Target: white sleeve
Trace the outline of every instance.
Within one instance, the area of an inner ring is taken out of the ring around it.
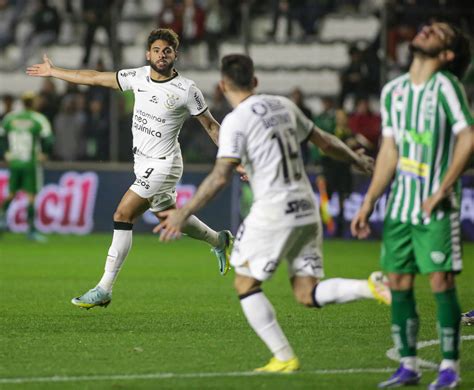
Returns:
[[[222,123],[219,132],[219,147],[217,155],[217,158],[228,158],[235,159],[240,161],[244,155],[245,149],[245,136],[242,130],[241,124],[239,124],[235,117],[229,114],[225,118]]]
[[[306,116],[298,107],[295,103],[290,100],[285,98],[286,103],[289,107],[291,111],[295,114],[296,122],[296,129],[297,141],[300,143],[307,139],[312,131],[314,127],[314,123],[308,118]]]
[[[188,98],[186,105],[189,112],[191,116],[197,116],[205,112],[208,108],[203,95],[201,91],[197,87],[194,83],[189,87]]]
[[[385,137],[393,137],[394,135],[391,119],[390,112],[392,103],[391,100],[391,89],[390,85],[386,85],[382,90],[380,101],[380,106],[382,122],[382,135]]]
[[[41,126],[40,137],[43,138],[47,138],[51,136],[52,134],[52,130],[51,125],[47,117],[39,113],[35,113],[35,119],[39,122]]]
[[[116,77],[119,87],[122,91],[131,90],[133,89],[133,85],[137,78],[137,70],[135,69],[125,69],[117,71],[116,76]]]

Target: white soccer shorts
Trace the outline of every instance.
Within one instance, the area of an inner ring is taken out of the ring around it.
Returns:
[[[135,158],[134,171],[136,176],[136,180],[129,188],[142,198],[148,199],[151,211],[156,212],[168,209],[176,203],[176,185],[182,176],[183,170],[183,164],[180,152],[161,159]]]
[[[260,281],[265,281],[272,277],[281,261],[286,259],[288,263],[288,273],[290,277],[296,276],[322,278],[324,277],[322,250],[322,224],[313,224],[295,227],[286,227],[278,229],[268,229],[256,228],[245,224],[245,220],[240,227],[236,235],[230,262],[237,274],[254,278]]]

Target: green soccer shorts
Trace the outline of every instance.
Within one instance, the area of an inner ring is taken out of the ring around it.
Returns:
[[[462,269],[461,229],[459,211],[446,212],[444,217],[438,220],[432,220],[427,224],[419,224],[403,223],[398,220],[393,220],[387,217],[384,222],[381,256],[382,269],[388,272],[400,274],[427,274],[442,271],[459,273]]]
[[[31,194],[36,194],[38,190],[41,185],[41,168],[32,164],[31,166],[15,167],[10,167],[9,188],[10,193],[15,193],[21,190]]]

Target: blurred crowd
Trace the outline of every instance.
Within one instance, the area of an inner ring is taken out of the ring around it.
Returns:
[[[155,27],[169,27],[179,33],[181,39],[180,68],[190,54],[189,48],[202,41],[208,45],[209,63],[216,65],[220,56],[219,44],[222,40],[241,37],[243,4],[247,4],[252,17],[263,16],[267,18],[269,28],[265,40],[284,42],[317,40],[321,19],[329,12],[361,12],[379,15],[385,2],[381,0],[179,0],[155,0],[156,12],[148,17]],[[69,84],[61,94],[53,80],[44,80],[37,94],[36,109],[46,115],[53,127],[56,138],[53,159],[61,161],[106,161],[110,159],[110,144],[111,112],[118,112],[119,144],[119,161],[131,161],[131,113],[134,95],[111,92],[107,89],[95,88],[82,89]],[[82,34],[72,35],[84,48],[79,66],[106,71],[103,60],[90,57],[97,30],[104,29],[108,35],[110,48],[113,37],[112,16],[131,15],[130,8],[143,10],[152,3],[147,0],[0,0],[0,53],[13,44],[21,48],[17,66],[24,66],[39,48],[61,40],[57,37],[73,20],[82,26]],[[362,147],[371,155],[376,156],[380,134],[380,120],[376,102],[379,94],[382,65],[380,59],[380,36],[372,42],[355,42],[348,46],[349,65],[340,70],[340,92],[338,96],[323,97],[318,109],[305,102],[302,91],[298,88],[288,94],[314,122],[323,129],[335,134],[354,148]],[[436,2],[438,13],[449,15],[449,10],[470,6],[470,1],[463,0],[429,0],[387,0],[391,5],[388,17],[388,33],[386,49],[390,78],[405,70],[410,62],[408,44],[422,24],[431,16],[427,13]],[[183,127],[180,138],[185,160],[192,163],[208,163],[214,160],[216,149],[194,120],[190,119]],[[231,110],[217,87],[212,96],[206,96],[212,114],[220,121]],[[324,157],[303,145],[304,160],[313,164],[326,164]],[[0,105],[0,115],[4,115],[15,107],[16,96],[5,95]],[[17,29],[19,22],[29,21],[30,30],[22,39],[18,39]],[[466,12],[466,18],[459,22],[471,33],[470,13]],[[115,53],[120,61],[120,49]],[[474,71],[469,76],[474,82]]]

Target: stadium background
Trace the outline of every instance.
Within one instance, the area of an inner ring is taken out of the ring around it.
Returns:
[[[37,209],[41,209],[37,225],[43,232],[80,233],[109,230],[111,216],[122,192],[131,180],[131,124],[133,96],[98,88],[77,87],[57,80],[27,77],[23,72],[26,65],[40,61],[42,53],[46,52],[56,65],[68,68],[92,68],[102,70],[114,70],[144,65],[145,40],[150,30],[158,26],[172,27],[179,32],[182,40],[177,67],[185,76],[194,80],[204,93],[213,114],[219,121],[231,110],[217,87],[219,57],[232,52],[249,53],[255,61],[260,84],[259,91],[291,96],[317,124],[327,100],[332,100],[357,145],[365,147],[375,156],[381,132],[378,112],[379,86],[406,69],[409,63],[408,42],[422,24],[434,18],[453,20],[471,34],[473,10],[469,1],[388,1],[376,0],[326,1],[237,1],[233,0],[171,1],[136,0],[70,1],[3,0],[0,5],[0,18],[3,26],[0,37],[1,116],[20,105],[19,98],[25,90],[38,93],[37,108],[51,120],[57,138],[51,161],[46,164],[45,184],[50,184],[38,198]],[[214,160],[216,149],[196,120],[189,119],[183,127],[180,138],[186,167],[180,192],[182,202],[191,195]],[[202,217],[218,229],[229,225],[235,231],[248,206],[248,192],[236,179],[229,191],[201,213]],[[55,197],[48,192],[54,185],[59,192],[72,192],[80,199],[80,186],[62,187],[62,177],[74,172],[90,176],[89,172],[96,172],[96,187],[92,188],[86,206],[74,201],[72,214],[87,206],[89,222],[86,227],[78,228],[64,215],[66,207],[61,196]],[[464,239],[474,240],[474,196],[472,175],[469,171],[463,181],[462,220]],[[343,228],[334,233],[349,238],[347,227],[368,182],[354,173],[352,193],[344,203]],[[25,199],[20,197],[9,210],[8,221],[12,231],[26,230]],[[321,172],[321,155],[305,145],[303,149],[308,171],[312,179]],[[341,212],[337,194],[330,194],[329,211],[336,220]],[[0,200],[7,196],[8,172],[0,169]],[[155,220],[148,215],[137,226],[138,231],[148,232]],[[474,72],[470,71],[465,81],[470,101],[474,92]],[[359,100],[367,101],[369,111],[358,107]],[[373,219],[377,226],[382,218],[376,215]],[[110,198],[110,188],[118,196]],[[373,237],[380,236],[378,225]],[[61,224],[50,219],[61,219]]]
[[[183,2],[159,0],[83,1],[48,1],[58,11],[58,22],[35,49],[31,31],[40,1],[0,0],[0,115],[18,107],[21,94],[29,90],[38,93],[38,108],[51,119],[58,143],[51,160],[45,164],[45,186],[37,200],[38,228],[49,235],[48,245],[29,243],[22,234],[5,234],[0,241],[0,388],[129,388],[275,388],[370,389],[396,367],[384,354],[392,345],[389,334],[389,309],[368,301],[314,312],[294,305],[284,271],[280,270],[265,290],[275,301],[280,321],[303,363],[302,373],[286,377],[253,377],[248,371],[265,361],[269,354],[247,327],[232,291],[232,278],[220,278],[205,245],[188,239],[162,246],[150,232],[154,222],[148,214],[136,224],[139,234],[114,291],[114,303],[106,310],[79,311],[68,303],[71,297],[89,288],[102,271],[106,248],[110,245],[111,217],[121,195],[133,178],[130,128],[133,96],[100,89],[76,87],[60,82],[26,77],[24,65],[38,62],[45,51],[57,66],[111,70],[143,65],[146,36],[152,28],[169,24],[179,29]],[[329,97],[350,120],[356,113],[356,101],[367,97],[373,114],[362,112],[362,123],[377,124],[379,86],[406,69],[409,61],[407,43],[422,23],[434,17],[453,20],[474,37],[471,1],[437,0],[324,0],[268,1],[204,0],[193,2],[201,8],[199,22],[182,45],[177,69],[200,86],[215,117],[220,120],[229,109],[215,85],[219,78],[218,57],[233,52],[248,53],[254,58],[260,83],[259,91],[293,96],[294,89],[302,90],[305,105],[316,118]],[[325,241],[326,275],[365,278],[377,265],[379,241],[360,242],[336,239]],[[186,169],[179,191],[179,203],[187,200],[209,170],[217,151],[196,120],[187,121],[180,136]],[[236,228],[248,204],[248,191],[235,176],[231,186],[199,215],[214,228]],[[436,340],[434,305],[426,278],[421,277],[417,287],[418,306],[424,320],[419,340]],[[466,240],[474,240],[474,178],[471,166],[463,177],[463,233]],[[465,244],[465,271],[459,281],[459,294],[464,311],[472,308],[474,246]],[[474,388],[472,328],[464,329],[463,387]],[[368,178],[353,172],[353,192],[345,205],[346,223],[342,236],[348,238],[347,224],[368,184]],[[97,28],[88,61],[83,66],[86,34],[91,21],[87,13],[105,17],[104,23],[111,26],[111,40],[103,27]],[[9,226],[14,233],[26,230],[25,199],[20,196],[9,209]],[[307,168],[317,196],[316,176],[322,171],[320,157],[312,150],[307,150]],[[7,195],[8,171],[0,163],[0,200]],[[420,357],[433,362],[438,359],[437,345],[428,343]],[[471,69],[464,82],[471,105],[474,97],[474,73]],[[335,218],[339,212],[336,195],[328,205]],[[375,226],[383,219],[382,202],[374,214]],[[423,386],[435,377],[427,365]],[[358,128],[358,141],[364,142],[364,128]],[[359,75],[355,83],[347,82],[354,73]]]

